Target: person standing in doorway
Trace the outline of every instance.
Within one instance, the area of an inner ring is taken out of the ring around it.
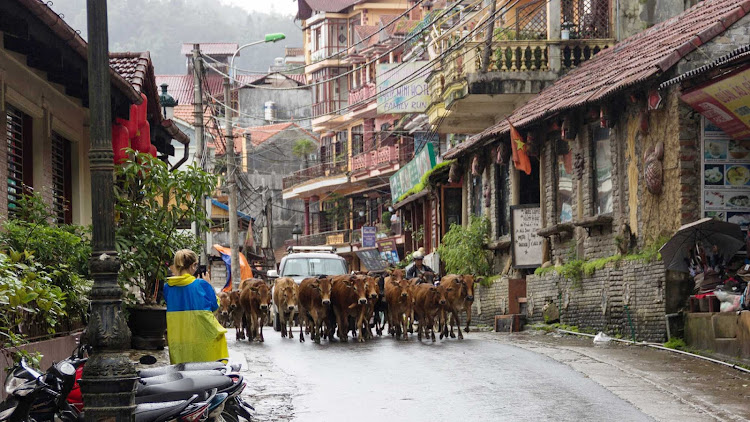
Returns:
[[[228,350],[225,335],[227,331],[216,319],[213,313],[218,307],[217,295],[212,287],[206,280],[192,276],[198,268],[198,258],[195,252],[187,248],[176,252],[171,270],[174,276],[168,278],[164,288],[164,296],[167,306],[167,335],[170,359],[171,364],[198,361],[212,361],[228,358]]]

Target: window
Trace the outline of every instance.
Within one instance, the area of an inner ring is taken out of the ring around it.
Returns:
[[[342,259],[330,258],[288,258],[285,263],[282,277],[312,277],[322,275],[341,275],[347,273],[346,265]]]
[[[497,221],[496,234],[497,237],[501,237],[509,234],[508,213],[509,209],[507,205],[509,202],[509,175],[507,166],[495,164],[495,194],[496,204],[495,208]]]
[[[363,125],[359,125],[352,128],[351,133],[352,131],[352,156],[355,156],[364,152],[364,147],[363,143],[364,139],[363,132]]]
[[[478,216],[482,216],[482,180],[482,176],[473,176],[472,179],[472,197],[471,195],[472,205],[471,209],[473,215]]]
[[[332,161],[331,149],[332,145],[332,137],[323,137],[321,145],[321,162],[326,163],[331,163]]]
[[[9,104],[6,108],[6,140],[8,167],[7,182],[8,214],[13,216],[18,206],[18,202],[26,191],[24,185],[29,187],[33,186],[33,176],[32,125],[32,118]]]
[[[52,166],[53,210],[58,224],[68,224],[72,223],[71,194],[71,143],[59,134],[52,132]]]
[[[557,168],[557,199],[556,204],[558,220],[561,224],[572,221],[572,198],[573,194],[572,159],[573,154],[571,149],[569,143],[564,140],[558,140],[556,144]]]
[[[335,158],[337,162],[345,160],[347,155],[348,131],[340,131],[342,132],[337,132],[336,137],[335,153],[336,157]]]
[[[610,213],[613,211],[612,191],[612,159],[610,137],[610,129],[596,126],[593,130],[592,154],[594,159],[593,186],[594,211],[596,215]]]
[[[523,205],[530,204],[540,204],[540,181],[539,162],[535,157],[530,157],[531,169],[531,174],[527,175],[524,171],[518,171],[520,189],[519,204]]]

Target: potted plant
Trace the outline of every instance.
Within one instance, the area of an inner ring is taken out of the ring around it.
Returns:
[[[114,169],[117,179],[115,188],[116,204],[116,247],[121,263],[118,280],[125,293],[124,301],[127,307],[134,348],[163,349],[166,324],[166,309],[161,298],[161,288],[169,273],[169,266],[176,250],[186,248],[198,251],[203,246],[190,230],[191,223],[195,223],[204,231],[210,223],[201,205],[204,198],[214,190],[218,178],[193,165],[183,170],[169,171],[167,164],[147,154],[137,153],[131,150],[129,154],[134,157]]]

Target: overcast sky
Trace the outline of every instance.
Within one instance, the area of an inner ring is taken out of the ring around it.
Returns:
[[[293,0],[222,0],[222,2],[241,7],[249,11],[256,11],[269,12],[273,11],[280,14],[287,15],[296,15],[297,9],[297,3]]]

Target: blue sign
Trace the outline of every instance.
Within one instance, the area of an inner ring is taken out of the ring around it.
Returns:
[[[376,245],[376,236],[377,230],[375,226],[364,226],[361,228],[362,232],[362,248],[374,248]]]

